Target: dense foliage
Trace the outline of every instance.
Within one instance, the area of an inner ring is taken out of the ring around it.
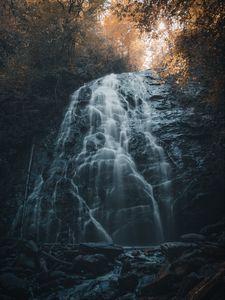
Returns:
[[[21,167],[17,164],[23,160],[23,156],[29,154],[32,145],[46,135],[50,128],[57,128],[65,107],[69,101],[69,95],[79,86],[85,82],[112,72],[118,73],[133,67],[128,62],[128,54],[119,50],[114,39],[110,38],[110,33],[105,34],[102,24],[102,13],[105,8],[105,1],[101,0],[2,0],[0,6],[1,23],[0,32],[0,107],[0,116],[1,156],[0,164],[1,168],[1,194],[3,199],[14,193],[12,186],[14,186],[13,178],[18,175],[16,170]]]
[[[128,0],[124,1],[115,1],[113,9],[120,18],[128,17],[133,20],[142,31],[149,33],[151,39],[156,38],[156,35],[165,34],[166,31],[167,52],[156,54],[155,65],[165,69],[165,75],[174,75],[179,82],[190,78],[207,84],[209,88],[209,98],[215,102],[222,100],[224,91],[223,85],[224,81],[224,21],[225,9],[223,1],[219,0],[201,0],[179,1],[181,0],[139,1]],[[164,28],[160,32],[157,28],[160,22],[164,22]]]

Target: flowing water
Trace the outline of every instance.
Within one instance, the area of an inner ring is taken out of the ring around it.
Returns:
[[[33,190],[24,205],[20,207],[13,228],[21,227],[21,234],[26,237],[30,236],[36,239],[49,242],[64,241],[73,243],[94,241],[116,243],[123,245],[145,245],[160,242],[168,238],[168,234],[172,218],[170,168],[163,151],[162,147],[157,144],[156,139],[151,133],[151,104],[149,100],[149,95],[154,87],[147,85],[143,76],[133,73],[128,73],[119,75],[112,74],[85,85],[75,92],[68,109],[63,120],[56,144],[54,158],[47,174],[41,174],[37,179]],[[154,195],[154,186],[158,187],[157,195]]]

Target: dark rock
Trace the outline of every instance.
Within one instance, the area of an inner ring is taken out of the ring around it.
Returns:
[[[201,279],[202,278],[197,275],[199,274],[192,272],[194,273],[191,273],[183,279],[179,285],[179,288],[176,296],[177,298],[177,300],[181,300],[185,299],[185,298],[188,293],[194,286],[200,282]]]
[[[161,95],[154,95],[150,97],[150,99],[151,101],[165,99],[163,98],[166,98]]]
[[[225,258],[225,253],[223,245],[210,243],[205,244],[202,248],[202,252],[206,255],[210,257],[219,258]]]
[[[131,271],[131,270],[133,266],[131,266],[131,262],[127,259],[125,259],[125,261],[123,263],[121,271],[122,274],[126,273],[130,271]]]
[[[57,271],[57,270],[52,272],[48,275],[52,278],[55,279],[56,278],[65,277],[66,276],[65,272],[61,271]]]
[[[137,289],[139,292],[145,290],[145,288],[149,286],[149,284],[150,284],[156,280],[156,275],[145,275],[144,277],[143,275],[139,281]]]
[[[206,240],[205,236],[201,234],[191,233],[187,234],[185,234],[180,237],[181,240],[185,242],[202,242]]]
[[[48,269],[46,261],[42,256],[39,260],[39,262],[40,270],[44,272],[48,272]]]
[[[203,227],[200,232],[202,234],[209,235],[213,233],[217,233],[223,231],[224,231],[225,225],[225,220],[221,220],[223,221],[218,222],[215,224],[213,224]]]
[[[149,278],[149,283],[145,282],[145,284],[140,285],[138,289],[138,293],[143,296],[158,296],[160,295],[169,293],[169,292],[173,287],[175,281],[176,283],[176,277],[173,273],[165,271],[160,274],[157,277],[153,276]]]
[[[207,263],[206,259],[200,256],[196,256],[191,254],[181,256],[181,257],[174,262],[172,264],[170,268],[171,271],[175,274],[181,278],[191,272],[199,271],[199,269]]]
[[[120,291],[124,292],[133,291],[136,287],[138,283],[138,276],[136,274],[132,273],[129,273],[119,278],[118,282]]]
[[[75,273],[82,274],[92,274],[99,275],[105,273],[108,269],[109,271],[109,266],[108,262],[106,258],[103,254],[94,254],[90,255],[80,255],[75,258],[73,262],[73,270]]]
[[[63,278],[62,277],[61,283],[63,287],[68,288],[72,287],[80,283],[81,283],[81,281],[80,277],[76,276],[67,276]]]
[[[29,240],[25,245],[25,247],[27,254],[37,254],[39,250],[37,245],[33,240]]]
[[[59,271],[54,271],[49,274],[50,275],[44,274],[40,274],[39,279],[39,284],[41,292],[42,293],[48,293],[48,295],[51,294],[49,291],[54,291],[56,290],[70,288],[76,286],[76,285],[81,283],[81,279],[79,276],[69,275],[63,272]]]
[[[88,103],[90,99],[92,94],[92,90],[87,86],[85,86],[80,89],[78,98],[79,104],[86,104]]]
[[[23,268],[33,270],[35,270],[37,266],[37,262],[35,257],[31,257],[26,255],[23,253],[21,253],[18,257],[17,261],[17,265],[22,267]]]
[[[11,273],[4,273],[0,275],[0,286],[4,292],[6,294],[12,297],[14,298],[12,299],[17,299],[19,300],[24,299],[24,300],[29,298],[28,295],[27,286],[27,282]]]
[[[136,295],[132,293],[128,293],[128,294],[122,296],[117,299],[119,300],[136,300],[137,299]]]
[[[94,280],[88,283],[80,287],[82,288],[77,287],[78,289],[74,296],[75,299],[78,300],[82,299],[83,300],[91,300],[89,299],[98,300],[109,300],[118,299],[118,288],[116,280],[110,279],[106,280]]]
[[[115,245],[106,244],[100,243],[83,243],[85,244],[80,244],[79,247],[82,253],[91,254],[95,253],[107,255],[106,256],[109,258],[114,258],[118,256],[124,252],[124,250],[122,247]]]
[[[188,250],[191,250],[196,248],[198,246],[194,243],[190,243],[178,242],[169,242],[161,245],[161,250],[163,254],[165,254],[168,259],[175,258],[179,256],[184,252]]]

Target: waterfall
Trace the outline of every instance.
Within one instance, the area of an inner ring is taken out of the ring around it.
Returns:
[[[165,158],[163,148],[157,143],[157,139],[151,134],[151,102],[148,97],[154,87],[147,84],[143,74],[133,73],[125,73],[119,75],[111,74],[83,86],[74,93],[69,107],[66,113],[59,132],[55,148],[54,158],[48,171],[47,175],[40,174],[36,181],[34,188],[23,207],[19,209],[13,225],[15,230],[21,225],[23,236],[47,242],[63,241],[75,243],[96,241],[101,242],[117,243],[123,245],[145,245],[160,242],[167,239],[172,217],[170,167]],[[157,187],[156,196],[153,187]]]

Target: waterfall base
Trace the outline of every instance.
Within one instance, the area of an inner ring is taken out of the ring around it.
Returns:
[[[72,100],[63,120],[56,144],[54,157],[49,170],[37,178],[34,189],[24,205],[20,207],[14,225],[16,231],[20,226],[22,236],[31,237],[36,240],[48,242],[64,241],[73,243],[86,242],[113,242],[123,245],[145,245],[161,242],[170,235],[172,224],[172,214],[170,168],[169,164],[166,160],[163,149],[157,142],[151,131],[151,120],[152,114],[150,98],[153,96],[158,84],[153,77],[150,85],[144,74],[127,73],[119,75],[112,74],[88,84],[82,87],[73,94]]]

